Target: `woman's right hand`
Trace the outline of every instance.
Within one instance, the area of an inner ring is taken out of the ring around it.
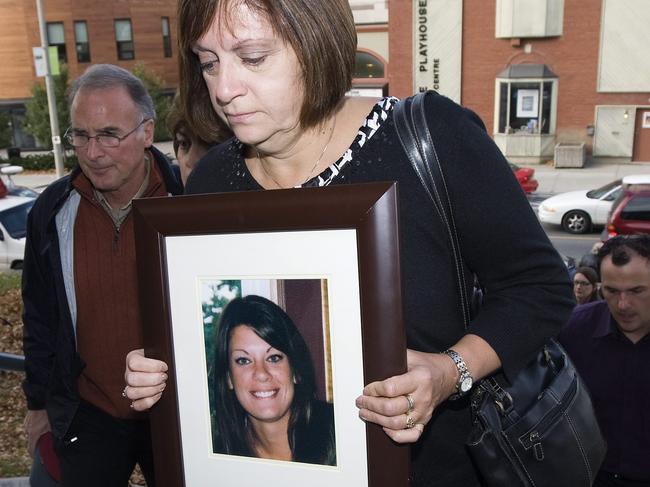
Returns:
[[[165,362],[145,357],[143,348],[128,353],[126,357],[126,368],[124,376],[126,384],[124,391],[124,395],[132,401],[131,406],[135,411],[144,411],[149,409],[159,400],[166,385],[168,367]]]

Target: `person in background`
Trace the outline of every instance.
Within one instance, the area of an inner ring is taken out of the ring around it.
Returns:
[[[172,136],[174,152],[179,165],[182,182],[185,184],[190,173],[197,163],[211,147],[224,141],[232,135],[227,128],[208,133],[217,133],[214,138],[207,140],[202,138],[196,131],[191,129],[181,107],[178,96],[173,99],[172,107],[166,119],[167,128]]]
[[[583,255],[578,263],[578,267],[589,267],[595,271],[598,276],[598,261],[597,254],[598,256],[598,251],[603,244],[603,241],[599,241],[594,244],[589,252]]]
[[[557,334],[574,306],[567,270],[541,228],[509,166],[476,114],[433,92],[426,95],[426,119],[441,157],[464,258],[487,292],[483,305],[467,331],[464,327],[447,233],[400,143],[393,121],[394,96],[378,99],[349,96],[357,46],[354,20],[348,0],[179,0],[178,13],[181,103],[192,106],[191,126],[227,124],[236,137],[212,149],[199,163],[187,181],[187,194],[313,187],[381,181],[399,182],[400,247],[406,333],[408,373],[366,385],[356,402],[362,420],[379,425],[394,442],[412,444],[411,486],[478,486],[480,481],[464,445],[471,427],[469,394],[471,382],[500,370],[512,378],[537,352],[546,340]],[[126,359],[127,394],[137,410],[149,408],[159,399],[167,364],[148,358],[140,350],[131,352]],[[336,258],[336,248],[326,255],[313,254],[313,259]],[[465,268],[469,289],[473,281]],[[333,205],[331,212],[346,211]]]
[[[650,485],[650,374],[650,235],[617,236],[605,242],[598,253],[603,300],[576,307],[570,319],[559,335],[559,341],[563,345],[590,392],[597,417],[608,447],[606,456],[594,483],[595,487],[638,487]]]
[[[597,272],[590,267],[578,267],[573,278],[574,293],[577,304],[580,305],[588,303],[599,299],[598,278]]]
[[[79,164],[71,173],[48,186],[38,198],[28,217],[22,286],[24,334],[25,378],[23,385],[28,407],[25,428],[30,445],[50,431],[61,471],[61,483],[67,487],[126,486],[135,465],[139,463],[150,487],[154,486],[152,456],[147,415],[133,410],[123,396],[122,365],[126,351],[142,346],[142,325],[139,311],[132,202],[135,198],[179,194],[183,188],[172,171],[170,162],[152,146],[156,113],[151,99],[140,79],[119,66],[101,64],[90,67],[72,84],[69,97],[71,124],[63,138],[75,148]]]

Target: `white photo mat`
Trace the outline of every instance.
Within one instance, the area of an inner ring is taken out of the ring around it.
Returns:
[[[268,481],[286,486],[308,486],[313,487],[347,486],[364,487],[368,485],[366,434],[366,425],[359,419],[355,400],[361,393],[364,385],[363,374],[361,320],[356,230],[339,230],[300,231],[165,237],[176,380],[178,395],[180,432],[186,485],[194,487],[213,487],[217,478],[220,487],[256,487]],[[269,460],[213,453],[211,439],[201,300],[200,278],[238,279],[328,279],[337,465],[329,466]]]
[[[517,93],[516,114],[517,118],[537,118],[539,113],[539,90],[535,89],[519,89]]]

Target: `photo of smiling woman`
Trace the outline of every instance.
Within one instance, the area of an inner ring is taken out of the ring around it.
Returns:
[[[316,399],[314,366],[306,343],[292,320],[283,309],[273,302],[261,296],[250,295],[230,301],[223,311],[216,334],[212,375],[215,410],[213,438],[214,452],[226,454],[327,465],[336,465],[336,458],[333,408],[332,404]]]

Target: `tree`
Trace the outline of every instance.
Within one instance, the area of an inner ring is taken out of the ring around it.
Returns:
[[[165,121],[171,108],[172,97],[163,93],[163,80],[154,72],[146,69],[144,65],[139,63],[133,68],[133,74],[142,80],[150,95],[153,101],[156,112],[156,121],[154,137],[154,141],[169,140],[172,138],[167,129]]]
[[[211,282],[204,282],[202,292],[203,296],[202,301],[202,309],[204,333],[204,341],[209,389],[209,399],[212,425],[214,431],[215,421],[215,412],[218,408],[215,405],[213,382],[213,367],[215,350],[215,338],[217,327],[223,311],[227,304],[233,299],[237,297],[241,297],[241,280],[216,280]]]
[[[47,94],[44,84],[36,83],[32,89],[33,98],[26,103],[26,115],[25,119],[24,130],[34,136],[41,144],[50,149],[52,148],[50,123]],[[66,66],[62,65],[60,70],[60,74],[53,77],[59,126],[63,132],[70,124],[70,118],[68,104],[66,96],[66,91],[68,87],[68,70]]]
[[[208,365],[213,362],[214,350],[214,338],[219,320],[224,309],[229,302],[236,297],[241,297],[241,280],[216,280],[216,281],[204,284],[208,287],[203,291],[208,295],[207,300],[202,302],[202,306],[206,355]]]

